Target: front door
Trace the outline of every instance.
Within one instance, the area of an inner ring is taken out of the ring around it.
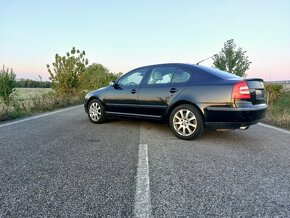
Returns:
[[[137,116],[137,97],[139,93],[140,88],[140,84],[146,72],[146,68],[141,68],[128,73],[120,78],[113,86],[108,87],[106,95],[104,102],[106,107],[106,114],[122,115]]]

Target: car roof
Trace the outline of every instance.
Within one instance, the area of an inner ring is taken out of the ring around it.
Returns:
[[[150,67],[165,66],[173,65],[186,66],[192,66],[192,64],[182,63],[160,63],[162,64],[158,64],[148,65],[136,68],[136,69],[141,68]]]
[[[224,79],[241,79],[241,77],[240,77],[228,72],[219,70],[212,67],[208,67],[208,66],[194,64],[184,63],[163,63],[161,64],[157,64],[144,66],[133,69],[135,70],[147,67],[152,67],[171,66],[176,66],[182,67],[188,70],[193,71],[206,72],[216,77]]]
[[[203,69],[203,70],[207,69],[211,69],[211,67],[208,67],[201,65],[186,63],[162,63],[158,64],[148,65],[136,68],[135,69],[143,68],[148,67],[153,67],[170,66],[174,65],[177,66],[184,67],[190,70],[199,69]]]

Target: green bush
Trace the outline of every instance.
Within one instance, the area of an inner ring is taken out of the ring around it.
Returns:
[[[272,105],[274,101],[276,101],[281,95],[283,91],[283,89],[282,85],[278,84],[273,84],[269,83],[265,85],[265,90],[267,102],[268,105]]]
[[[93,63],[93,64],[87,67],[84,72],[80,77],[80,81],[82,89],[85,90],[92,90],[105,86],[109,85],[110,82],[117,79],[117,75],[114,74],[109,72],[109,71],[107,68],[100,64]]]
[[[3,101],[5,105],[9,105],[11,103],[15,89],[16,85],[16,75],[11,68],[9,73],[9,69],[8,67],[5,71],[5,67],[4,65],[2,70],[0,70],[0,100],[2,100]]]

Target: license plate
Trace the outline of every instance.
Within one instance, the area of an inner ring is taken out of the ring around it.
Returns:
[[[262,90],[256,90],[256,97],[257,99],[264,98],[264,91]]]

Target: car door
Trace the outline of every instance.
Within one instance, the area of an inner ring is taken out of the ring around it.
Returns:
[[[126,74],[119,79],[115,84],[108,87],[106,95],[104,101],[106,108],[106,113],[109,114],[122,115],[137,116],[137,98],[139,91],[141,82],[148,68],[140,68]]]
[[[158,66],[160,67],[155,67],[149,72],[141,86],[139,95],[138,96],[138,113],[140,117],[144,117],[159,118],[163,116],[168,106],[178,94],[182,92],[190,78],[190,73],[183,70],[174,66]]]

